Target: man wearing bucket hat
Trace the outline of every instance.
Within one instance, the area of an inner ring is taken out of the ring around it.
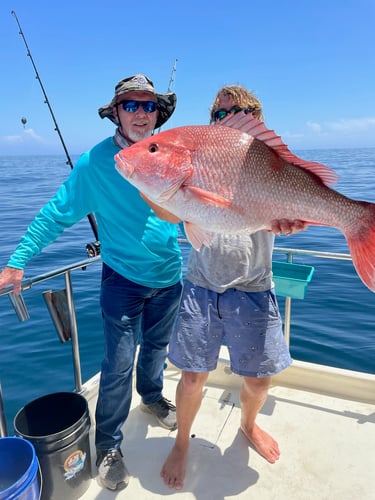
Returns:
[[[109,137],[81,156],[68,178],[53,197],[40,211],[28,228],[23,238],[0,275],[0,289],[13,284],[15,293],[19,293],[25,267],[28,261],[69,227],[90,213],[96,213],[103,266],[100,298],[104,332],[104,351],[96,412],[96,433],[97,465],[100,480],[104,487],[113,490],[124,488],[130,480],[120,447],[123,439],[122,428],[128,416],[132,394],[132,376],[137,347],[139,343],[139,352],[136,364],[136,389],[142,398],[141,409],[155,416],[160,425],[170,430],[176,429],[175,407],[163,395],[163,371],[167,347],[175,320],[181,292],[181,255],[177,240],[177,221],[168,213],[162,221],[140,196],[138,191],[117,173],[113,156],[121,149],[149,136],[169,119],[177,105],[175,93],[161,94],[156,92],[152,81],[144,75],[137,74],[120,81],[116,86],[112,101],[99,109],[100,118],[109,118],[117,126],[114,137]]]
[[[110,103],[101,107],[98,111],[101,118],[109,118],[115,125],[119,125],[118,108],[126,94],[127,100],[129,100],[129,92],[135,92],[146,93],[145,97],[149,100],[151,93],[153,97],[151,101],[157,103],[157,112],[156,121],[152,130],[159,128],[168,120],[173,113],[176,106],[177,97],[175,93],[160,94],[156,93],[154,89],[153,82],[144,75],[139,74],[126,78],[116,84],[114,97]],[[150,118],[154,118],[152,112],[148,111]],[[146,102],[151,102],[144,98],[142,100]],[[152,134],[148,131],[146,137]],[[127,131],[120,131],[126,135]]]

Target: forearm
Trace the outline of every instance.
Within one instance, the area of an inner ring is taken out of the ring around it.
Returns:
[[[160,219],[168,221],[168,222],[177,224],[177,223],[181,222],[181,220],[173,214],[162,208],[156,205],[156,206],[152,208],[155,213]]]
[[[18,269],[24,269],[28,261],[33,257],[39,254],[42,250],[56,239],[66,228],[70,227],[81,218],[84,212],[84,208],[67,193],[66,187],[63,185],[52,199],[41,209],[39,213],[31,223],[16,249],[8,261],[7,265]]]
[[[65,228],[71,225],[70,221],[62,222],[64,215],[59,213],[51,202],[42,208],[40,212],[30,224],[15,251],[10,258],[7,265],[18,269],[24,269],[28,261],[33,257],[37,255],[48,245],[52,242],[63,232]]]
[[[181,220],[173,214],[153,202],[142,193],[140,193],[140,195],[144,200],[152,209],[157,217],[168,222],[177,224],[182,221]]]

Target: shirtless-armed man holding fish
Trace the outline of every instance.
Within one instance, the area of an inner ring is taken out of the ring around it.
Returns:
[[[177,413],[177,436],[174,445],[161,470],[164,482],[171,488],[182,489],[184,483],[191,428],[201,404],[203,388],[210,372],[216,368],[220,348],[224,339],[229,347],[232,372],[243,376],[243,384],[240,395],[242,413],[240,427],[253,447],[270,463],[276,462],[281,454],[276,440],[256,424],[255,420],[267,397],[271,376],[286,368],[292,362],[282,332],[282,324],[272,283],[272,256],[274,241],[274,233],[266,231],[259,231],[252,234],[216,234],[208,247],[204,246],[198,251],[193,248],[190,253],[177,326],[170,342],[169,360],[183,371],[178,385],[176,397]],[[241,86],[230,86],[220,90],[214,101],[211,113],[211,122],[219,120],[229,114],[248,108],[258,119],[263,119],[261,105],[254,95]],[[285,221],[274,221],[272,228],[275,234],[290,234],[306,228],[301,221]],[[208,325],[205,318],[210,318]]]

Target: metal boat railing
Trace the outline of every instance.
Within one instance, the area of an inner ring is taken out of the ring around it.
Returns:
[[[293,257],[297,255],[302,256],[306,256],[329,259],[344,260],[352,260],[351,254],[335,253],[331,252],[315,251],[291,248],[274,247],[274,254],[283,253],[286,257],[286,262],[293,263]],[[291,312],[292,298],[286,295],[285,300],[284,323],[284,334],[288,347],[290,344],[290,334],[291,316]]]
[[[100,256],[96,256],[88,259],[59,268],[32,278],[23,280],[22,282],[20,295],[16,295],[12,292],[13,287],[8,287],[0,291],[0,297],[4,295],[8,295],[12,305],[20,321],[26,321],[29,317],[27,309],[21,293],[38,284],[60,276],[64,276],[66,295],[66,305],[69,322],[74,376],[75,382],[75,389],[78,393],[82,392],[82,380],[78,333],[74,303],[71,273],[78,269],[84,269],[100,260]],[[0,382],[0,436],[7,436],[7,431],[4,407]],[[54,325],[58,328],[58,325]]]
[[[20,295],[15,295],[10,286],[0,291],[0,296],[8,295],[12,305],[20,321],[24,321],[28,319],[29,315],[25,304],[22,297],[22,293],[41,283],[60,276],[64,276],[66,291],[66,306],[69,319],[70,337],[72,345],[72,358],[76,392],[82,392],[82,383],[81,368],[78,333],[73,293],[73,289],[71,277],[71,273],[79,269],[84,269],[100,260],[100,256],[96,256],[37,276],[32,278],[23,280],[22,282]],[[293,257],[297,255],[302,256],[318,257],[328,259],[351,260],[351,256],[348,254],[314,251],[275,247],[274,252],[280,254],[285,254],[287,262],[293,263]],[[291,312],[292,297],[285,296],[285,303],[284,332],[288,345],[290,338]],[[0,436],[7,436],[7,431],[2,391],[0,382]],[[184,239],[181,244],[185,244]]]

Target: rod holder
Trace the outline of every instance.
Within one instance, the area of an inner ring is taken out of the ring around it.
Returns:
[[[71,331],[69,315],[69,311],[66,288],[61,290],[54,291],[50,290],[44,291],[42,295],[45,301],[52,320],[56,329],[58,335],[62,343],[67,342],[71,337]]]
[[[9,292],[8,296],[13,307],[17,315],[18,319],[22,322],[27,320],[30,318],[28,310],[21,294],[16,294],[13,292]]]

